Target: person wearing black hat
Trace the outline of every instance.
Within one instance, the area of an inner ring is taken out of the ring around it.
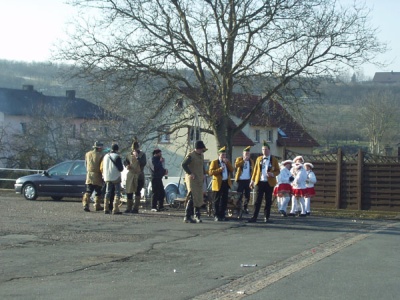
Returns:
[[[207,149],[203,142],[204,141],[197,141],[195,145],[195,149],[186,156],[181,165],[185,172],[185,182],[187,187],[188,193],[188,200],[185,208],[185,212],[184,223],[202,223],[200,209],[203,204],[203,186],[205,170],[204,169],[204,153]],[[192,215],[196,216],[193,221]]]
[[[270,214],[272,203],[272,196],[274,187],[277,182],[276,178],[280,173],[280,169],[278,161],[274,156],[270,154],[270,147],[265,140],[263,142],[262,151],[263,155],[258,157],[256,160],[255,165],[250,184],[250,187],[253,188],[257,185],[257,195],[254,207],[254,212],[252,217],[247,221],[250,223],[257,222],[257,218],[259,213],[264,195],[266,200],[264,212],[264,222],[269,222]]]
[[[212,181],[212,189],[214,196],[214,214],[215,212],[214,221],[224,221],[226,220],[225,216],[227,205],[228,198],[229,194],[229,190],[232,186],[231,177],[232,172],[233,174],[234,169],[230,161],[226,157],[226,147],[224,146],[218,150],[219,158],[210,162],[209,175],[213,176]]]
[[[102,192],[102,176],[100,168],[100,165],[103,158],[102,150],[103,148],[103,143],[96,141],[93,146],[93,150],[89,151],[85,154],[85,164],[87,172],[86,177],[86,190],[83,196],[82,203],[85,211],[90,213],[89,205],[91,196],[94,190],[96,193],[94,200],[94,207],[95,211],[100,211],[104,208],[101,207],[100,200]]]
[[[251,193],[250,184],[251,176],[254,169],[254,161],[250,157],[250,145],[249,147],[244,148],[242,157],[236,158],[235,163],[235,168],[236,170],[235,175],[235,179],[238,185],[237,189],[237,193],[239,193],[239,203],[242,203],[243,194],[245,198],[243,205],[243,211],[248,215],[248,205],[250,198],[250,191]]]
[[[102,170],[103,178],[106,184],[106,194],[104,200],[104,210],[105,214],[110,214],[109,207],[112,192],[114,189],[115,193],[112,214],[122,214],[119,210],[121,193],[120,194],[121,182],[121,173],[123,170],[123,166],[121,158],[118,153],[119,147],[117,144],[112,144],[110,153],[105,155],[102,161]]]
[[[152,201],[152,207],[151,211],[155,212],[164,210],[164,203],[165,193],[163,184],[162,180],[163,176],[168,175],[168,170],[165,169],[163,165],[164,159],[162,156],[162,151],[159,149],[154,149],[151,164],[152,162],[151,174],[152,180],[151,178],[153,196]],[[158,203],[158,208],[156,207]]]

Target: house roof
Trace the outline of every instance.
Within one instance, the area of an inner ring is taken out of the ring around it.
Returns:
[[[391,71],[393,72],[376,72],[373,79],[373,82],[380,83],[400,83],[400,72],[395,72]]]
[[[277,140],[277,146],[302,147],[318,147],[319,145],[317,141],[297,122],[281,104],[276,101],[268,100],[264,106],[256,114],[252,116],[249,122],[253,126],[279,128],[279,134]],[[259,96],[252,95],[234,94],[233,111],[236,117],[243,119],[260,100]]]
[[[81,98],[75,98],[75,91],[68,91],[66,96],[62,97],[52,96],[47,96],[33,89],[33,86],[28,86],[28,88],[20,89],[0,88],[0,111],[9,115],[17,115],[21,116],[26,115],[30,116],[34,114],[37,109],[45,108],[59,112],[63,112],[66,116],[70,117],[88,119],[117,119],[111,113],[92,103]]]

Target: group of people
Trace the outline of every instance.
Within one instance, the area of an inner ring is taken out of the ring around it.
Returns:
[[[302,156],[296,156],[293,161],[289,160],[286,160],[281,163],[281,171],[277,178],[277,184],[274,189],[273,193],[277,200],[279,212],[285,217],[288,216],[294,216],[299,215],[301,218],[311,214],[311,207],[310,209],[311,198],[315,196],[315,191],[314,186],[317,181],[315,174],[313,171],[314,166],[311,163],[305,162]],[[290,200],[291,200],[291,209],[289,214],[287,214],[287,207]]]
[[[204,204],[204,175],[212,176],[211,189],[213,193],[214,220],[218,222],[225,221],[229,195],[229,190],[233,188],[231,178],[234,172],[239,196],[238,203],[243,203],[243,212],[249,213],[248,208],[252,188],[256,188],[256,195],[253,214],[247,222],[252,223],[257,222],[263,200],[265,197],[264,216],[264,222],[270,222],[271,209],[273,196],[277,199],[278,209],[283,216],[305,216],[310,214],[310,200],[315,194],[314,185],[316,181],[312,163],[304,163],[303,157],[299,156],[292,161],[288,159],[279,164],[278,159],[270,153],[270,146],[264,141],[262,147],[262,154],[255,161],[250,158],[250,146],[244,148],[242,157],[237,157],[233,166],[226,155],[227,147],[223,147],[218,150],[218,158],[210,162],[208,172],[204,168],[204,153],[207,149],[203,141],[197,141],[194,150],[185,157],[181,165],[185,173],[185,183],[188,191],[184,219],[184,223],[201,223],[201,208]],[[91,194],[95,191],[94,204],[95,211],[103,210],[107,214],[121,214],[121,173],[125,166],[126,172],[126,182],[125,187],[127,202],[125,213],[138,213],[141,196],[141,191],[145,183],[144,168],[147,162],[145,153],[140,150],[139,144],[136,139],[132,145],[131,153],[123,160],[118,153],[119,148],[117,144],[113,144],[109,153],[103,154],[103,144],[96,141],[92,150],[86,153],[85,162],[87,171],[86,184],[86,191],[83,197],[83,205],[84,211],[90,212],[89,206]],[[165,162],[160,149],[155,149],[150,162],[150,166],[153,195],[151,211],[163,211],[165,194],[162,178],[168,175],[168,171],[165,167]],[[104,206],[101,206],[101,196],[105,189]],[[290,199],[292,201],[290,213],[286,214]],[[110,213],[110,200],[113,195],[114,202]]]
[[[263,200],[265,197],[264,216],[264,222],[270,222],[271,209],[273,196],[277,197],[278,208],[283,216],[295,216],[300,208],[300,216],[305,216],[310,213],[310,199],[315,195],[314,186],[316,179],[315,175],[312,171],[313,165],[309,163],[304,163],[303,157],[299,156],[292,161],[287,160],[279,164],[278,159],[270,153],[270,147],[265,140],[262,147],[262,154],[255,161],[250,158],[250,146],[244,148],[242,157],[237,157],[233,166],[226,156],[226,146],[218,149],[218,159],[211,161],[208,170],[208,175],[212,176],[211,189],[213,193],[214,215],[214,220],[218,222],[225,221],[229,195],[229,191],[232,187],[232,175],[234,171],[239,197],[238,203],[243,203],[243,212],[249,213],[248,208],[251,190],[257,187],[253,215],[247,222],[252,223],[257,222]],[[187,155],[182,164],[185,174],[185,182],[188,189],[188,199],[185,211],[184,223],[201,223],[200,208],[203,203],[203,182],[205,173],[204,166],[204,158],[203,154],[207,149],[202,141],[198,141],[193,151]],[[286,213],[287,207],[291,198],[292,204],[290,214]]]
[[[97,141],[94,143],[93,150],[87,152],[85,156],[85,163],[87,172],[86,179],[86,189],[82,200],[84,211],[90,212],[89,204],[92,193],[95,192],[94,203],[94,207],[95,211],[100,211],[104,210],[104,214],[110,214],[110,202],[113,197],[112,214],[121,214],[120,208],[121,206],[121,172],[126,168],[127,172],[126,176],[127,178],[125,188],[127,199],[127,205],[125,213],[138,213],[141,196],[141,191],[145,183],[144,168],[147,162],[145,153],[139,149],[139,144],[136,139],[132,145],[132,150],[128,156],[123,161],[120,155],[118,154],[119,148],[118,144],[113,143],[110,152],[106,154],[103,153],[103,143]],[[104,207],[101,206],[101,197],[105,190],[104,203]]]

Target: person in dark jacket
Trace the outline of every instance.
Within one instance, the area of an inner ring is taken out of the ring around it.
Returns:
[[[153,152],[152,163],[151,174],[152,180],[151,178],[153,195],[152,202],[152,207],[151,211],[161,211],[165,210],[164,207],[164,203],[165,193],[162,178],[168,174],[168,171],[164,167],[164,159],[162,156],[162,151],[159,149],[155,149]],[[158,208],[156,207],[158,203]]]

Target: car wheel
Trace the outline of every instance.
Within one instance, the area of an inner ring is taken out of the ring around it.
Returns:
[[[173,206],[175,201],[178,197],[179,193],[178,189],[174,186],[168,186],[165,191],[166,197],[166,202],[171,206]]]
[[[51,198],[55,201],[59,201],[63,199],[63,197],[59,196],[51,196]]]
[[[28,183],[23,186],[23,194],[25,198],[25,199],[30,200],[36,200],[37,198],[37,191],[35,185],[31,183]]]

